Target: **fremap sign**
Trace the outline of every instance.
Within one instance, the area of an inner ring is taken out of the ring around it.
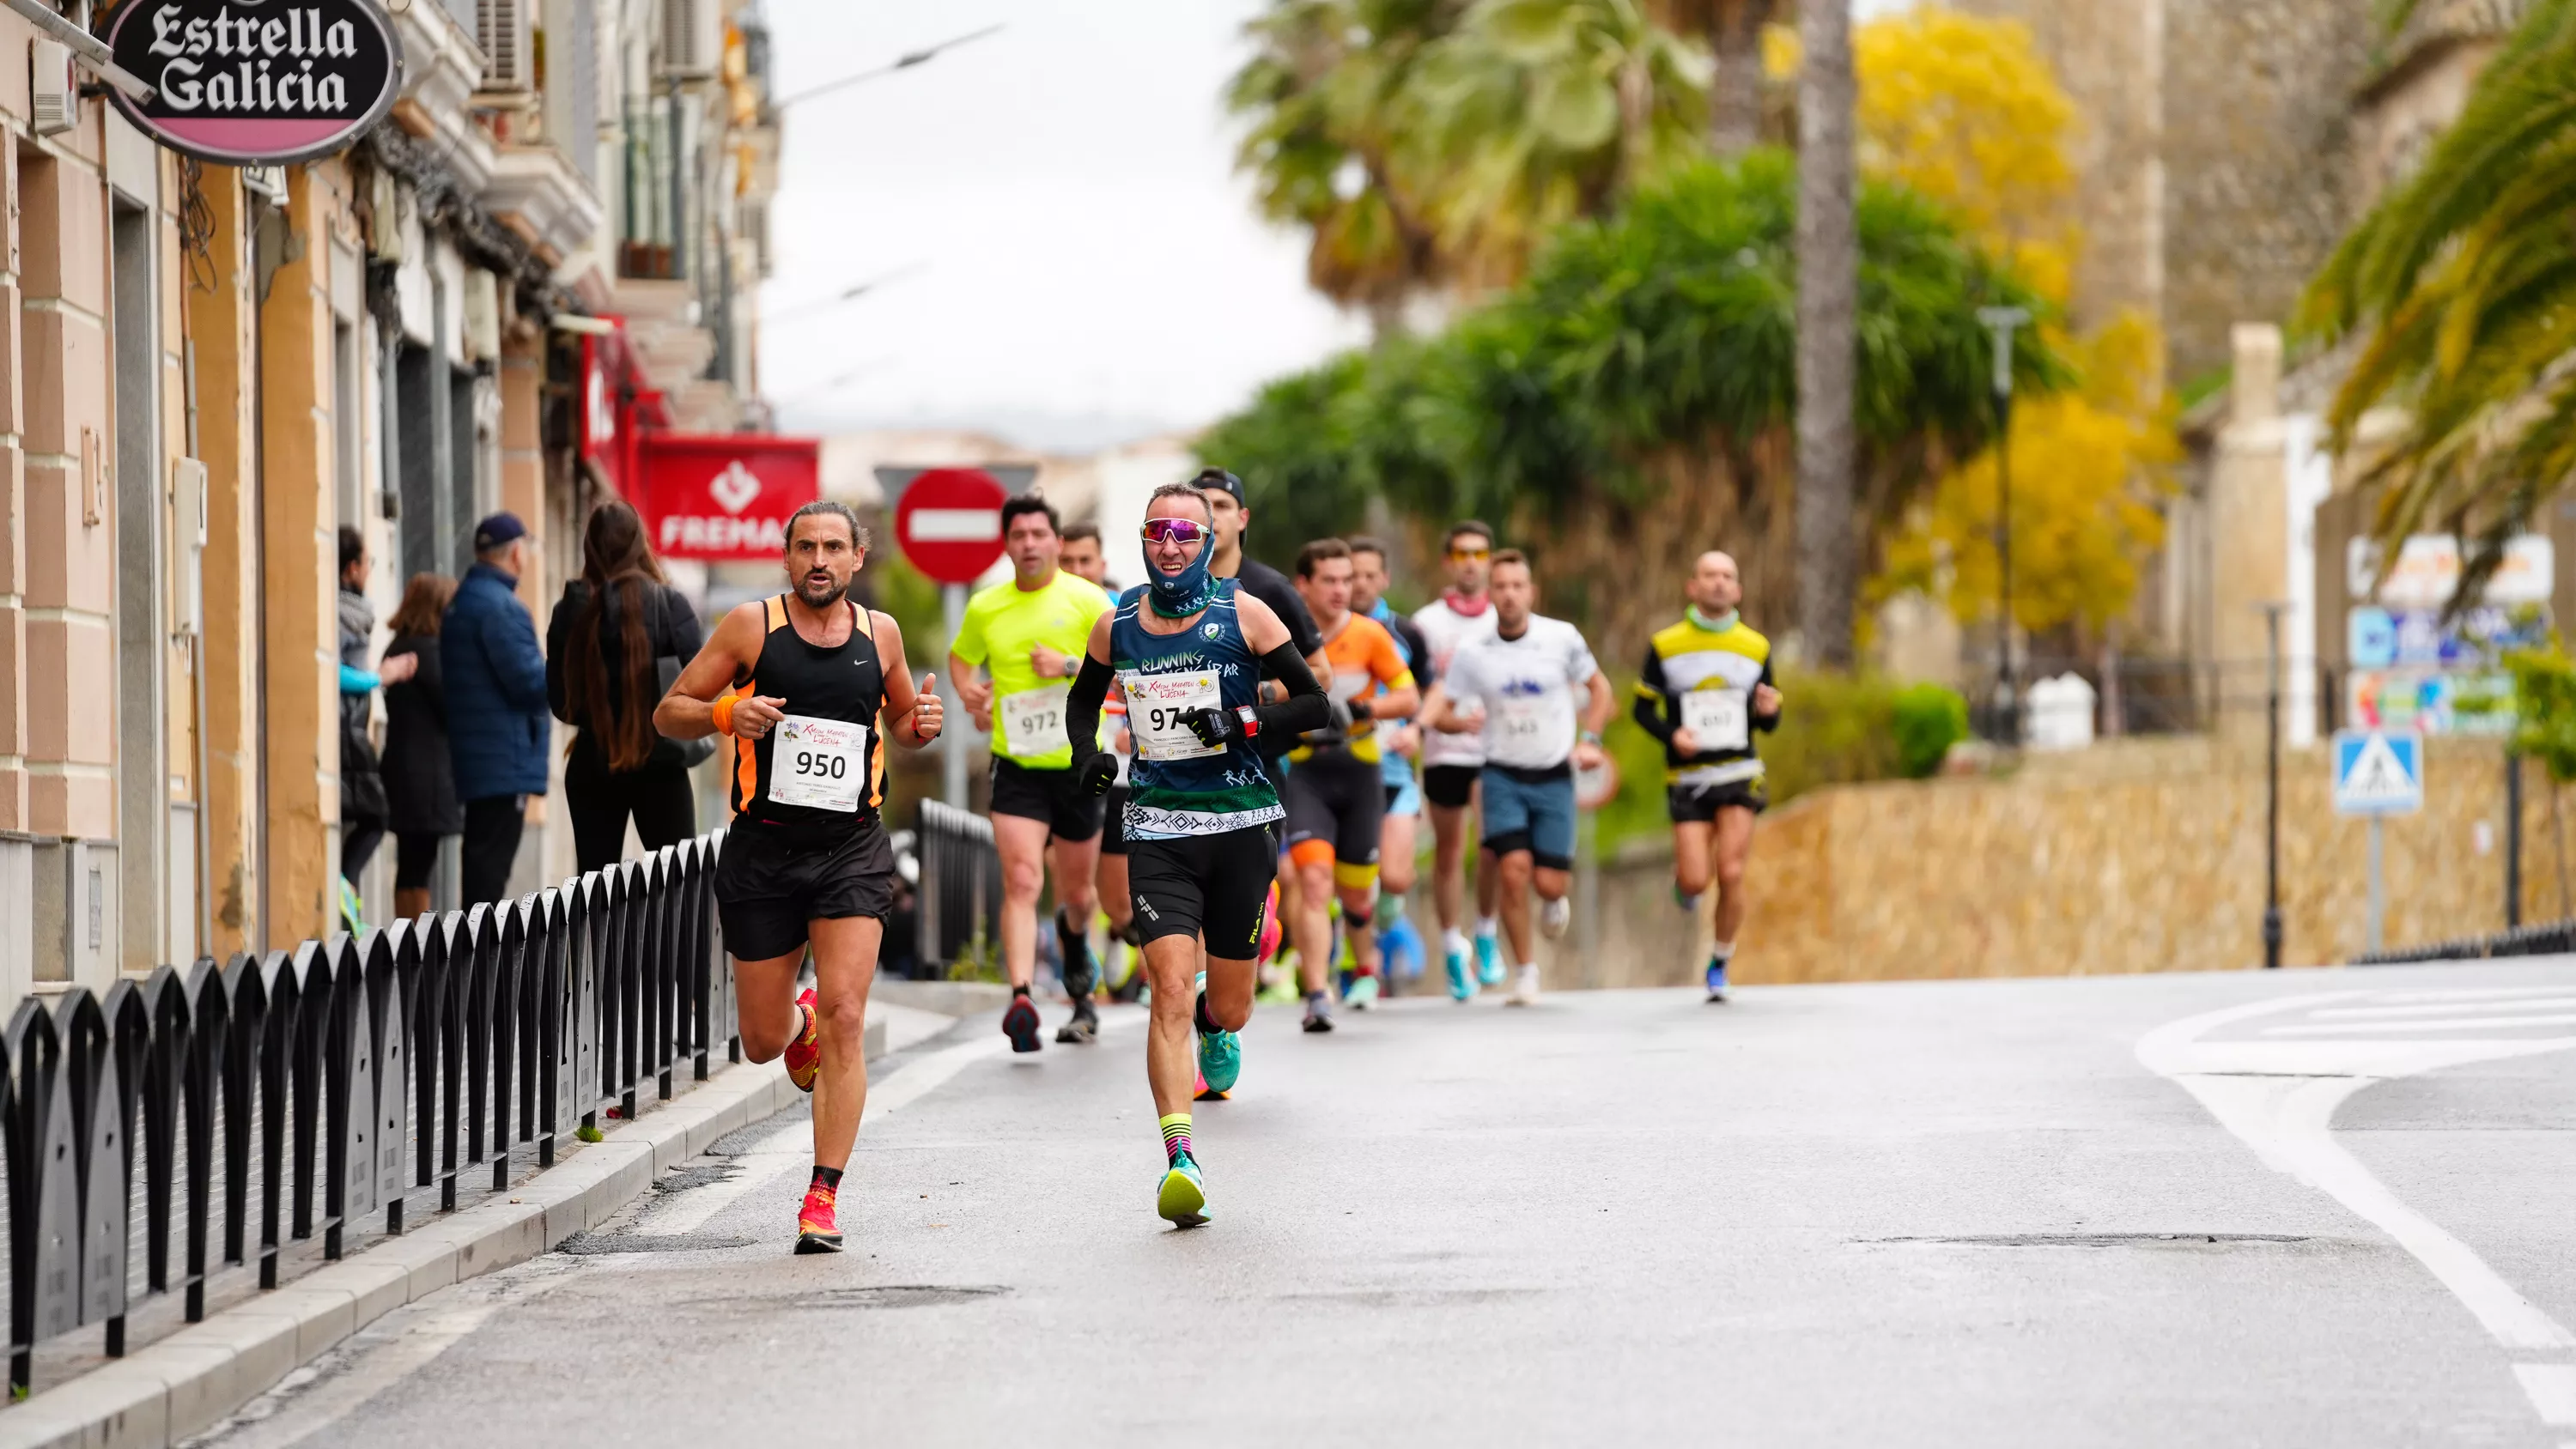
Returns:
[[[241,166],[285,164],[333,153],[352,145],[389,110],[401,88],[402,56],[394,30],[374,0],[129,0],[118,11],[106,40],[118,65],[155,87],[150,101],[138,102],[118,91],[111,98],[130,120],[170,148],[213,163]]]

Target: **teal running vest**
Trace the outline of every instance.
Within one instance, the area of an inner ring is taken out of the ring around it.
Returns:
[[[1111,629],[1110,658],[1137,743],[1124,824],[1130,839],[1175,839],[1208,836],[1280,822],[1285,813],[1269,774],[1250,743],[1237,743],[1208,754],[1176,722],[1192,709],[1212,704],[1230,711],[1258,703],[1259,663],[1243,635],[1236,610],[1237,580],[1221,580],[1217,598],[1188,630],[1167,636],[1148,633],[1138,618],[1149,607],[1144,586],[1129,590],[1122,598]],[[1152,758],[1157,753],[1186,755],[1182,758]]]

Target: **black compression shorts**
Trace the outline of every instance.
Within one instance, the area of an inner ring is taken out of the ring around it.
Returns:
[[[1236,962],[1256,958],[1280,849],[1274,826],[1259,826],[1212,835],[1173,839],[1138,839],[1129,841],[1129,877],[1140,941],[1149,942],[1169,936],[1204,936],[1209,957]]]
[[[1124,784],[1113,784],[1104,796],[1105,806],[1101,830],[1101,855],[1124,857],[1130,852],[1124,824],[1124,814],[1129,792]]]
[[[1348,866],[1371,866],[1379,863],[1381,829],[1387,803],[1386,789],[1379,764],[1349,758],[1318,755],[1294,765],[1285,793],[1287,843],[1291,850],[1309,839],[1333,843],[1335,861]]]

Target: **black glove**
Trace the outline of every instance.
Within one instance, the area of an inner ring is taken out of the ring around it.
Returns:
[[[1330,719],[1329,729],[1347,735],[1353,728],[1357,717],[1352,701],[1341,699],[1329,699],[1328,704]]]
[[[1080,790],[1086,795],[1096,797],[1103,796],[1116,781],[1117,773],[1116,757],[1108,751],[1095,751],[1078,767],[1077,776]]]
[[[1186,720],[1188,726],[1204,746],[1213,749],[1225,748],[1248,739],[1242,718],[1234,711],[1222,708],[1204,708],[1191,713]]]

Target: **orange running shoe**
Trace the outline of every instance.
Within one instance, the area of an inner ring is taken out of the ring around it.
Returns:
[[[794,1250],[794,1254],[840,1253],[844,1248],[843,1237],[837,1225],[835,1190],[813,1185],[805,1196],[799,1216],[799,1233]]]
[[[819,1032],[817,1010],[818,998],[815,989],[808,988],[797,998],[796,1005],[800,1014],[801,1026],[798,1034],[784,1049],[783,1062],[792,1083],[803,1092],[813,1092],[820,1069]]]

